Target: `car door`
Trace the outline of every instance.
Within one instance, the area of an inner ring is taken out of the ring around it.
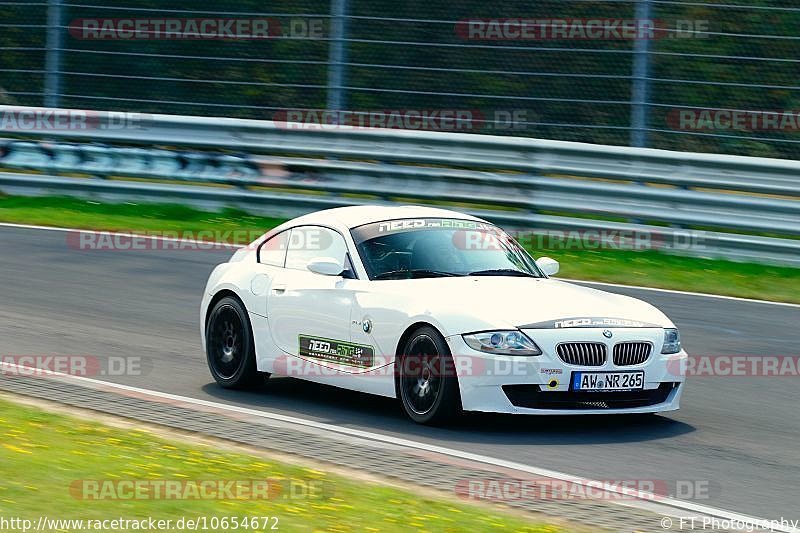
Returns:
[[[318,274],[308,270],[309,262],[322,257],[335,259],[347,265],[347,246],[341,234],[329,228],[318,226],[301,226],[291,229],[286,253],[285,266],[275,274],[267,298],[267,311],[270,330],[274,341],[283,352],[325,365],[347,363],[352,354],[348,355],[350,342],[350,326],[353,291],[345,277]]]

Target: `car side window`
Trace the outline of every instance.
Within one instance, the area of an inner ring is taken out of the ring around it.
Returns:
[[[263,243],[259,249],[259,262],[263,264],[274,266],[283,267],[285,262],[287,248],[287,244],[289,239],[290,230],[286,230],[272,237]]]
[[[320,226],[302,226],[291,229],[286,257],[285,267],[290,269],[307,270],[307,265],[315,259],[324,257],[334,259],[346,266],[347,247],[344,238],[336,231]]]

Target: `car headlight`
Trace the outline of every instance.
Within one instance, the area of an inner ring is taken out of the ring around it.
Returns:
[[[664,341],[661,352],[663,354],[673,354],[681,351],[681,344],[680,335],[678,329],[672,328],[664,328]]]
[[[462,335],[462,337],[469,347],[482,352],[503,355],[512,355],[527,356],[540,355],[543,353],[536,344],[528,337],[523,333],[519,331],[488,331]]]

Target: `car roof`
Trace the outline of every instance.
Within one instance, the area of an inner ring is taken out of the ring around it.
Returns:
[[[315,212],[299,217],[291,221],[292,226],[299,224],[316,224],[335,225],[349,229],[362,225],[376,222],[409,218],[453,218],[465,220],[486,221],[470,215],[446,209],[411,205],[399,206],[364,205],[333,208]]]

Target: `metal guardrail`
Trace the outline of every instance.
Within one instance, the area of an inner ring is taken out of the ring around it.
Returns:
[[[433,202],[457,207],[514,228],[653,232],[670,242],[683,239],[689,230],[695,231],[692,247],[676,247],[674,252],[800,265],[800,162],[793,161],[595,145],[559,141],[434,132],[318,126],[235,119],[160,115],[122,116],[118,113],[91,112],[85,129],[1,129],[9,136],[0,147],[0,166],[13,172],[0,173],[0,188],[11,191],[68,193],[168,201],[173,200],[232,205],[287,215],[335,205],[394,202]],[[39,116],[54,110],[0,106],[0,116]]]

